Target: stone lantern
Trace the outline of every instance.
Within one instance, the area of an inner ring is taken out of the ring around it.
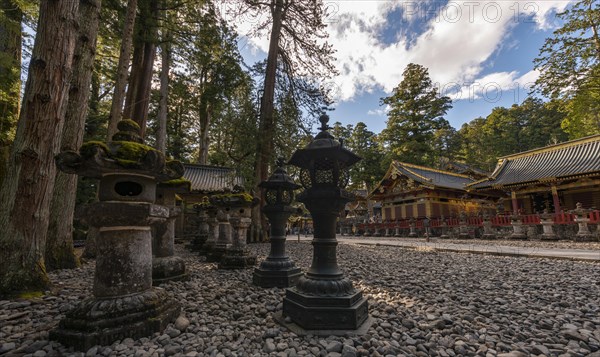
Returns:
[[[543,232],[542,237],[541,235],[542,240],[556,240],[559,238],[558,237],[554,231],[553,226],[554,225],[553,216],[551,213],[550,214],[546,208],[543,212],[544,213],[540,214],[540,219],[542,226]]]
[[[319,119],[321,123],[320,133],[305,148],[297,150],[288,163],[300,168],[300,181],[305,190],[298,196],[298,201],[303,202],[311,214],[314,222],[313,257],[311,266],[304,277],[300,278],[296,287],[287,289],[283,304],[283,316],[289,317],[293,323],[306,330],[357,330],[368,318],[368,305],[360,290],[355,289],[351,281],[346,278],[338,266],[337,259],[336,221],[340,211],[351,199],[351,195],[344,189],[349,180],[348,167],[360,160],[358,156],[346,149],[327,131],[329,118],[325,113]]]
[[[201,217],[205,220],[206,226],[201,228],[207,229],[206,239],[199,249],[199,255],[204,256],[209,260],[219,235],[219,228],[218,224],[217,215],[218,209],[210,203],[208,196],[205,196],[202,200],[202,202],[198,205],[199,207]]]
[[[418,234],[416,232],[416,222],[414,218],[412,216],[409,220],[409,233],[408,237],[409,237],[413,238],[418,236]]]
[[[208,197],[205,196],[203,201],[192,206],[196,214],[193,218],[194,224],[193,228],[195,232],[190,242],[190,243],[185,247],[194,252],[199,252],[201,250],[208,239],[209,234],[209,230],[207,209],[210,204],[208,201]]]
[[[142,143],[138,126],[133,120],[123,120],[118,125],[119,132],[115,134],[110,142],[85,142],[78,152],[65,151],[56,156],[58,169],[66,172],[99,179],[98,202],[87,207],[84,214],[90,226],[98,228],[96,267],[92,293],[93,297],[85,299],[60,322],[58,328],[50,332],[50,338],[85,351],[95,345],[105,345],[127,338],[141,338],[162,330],[179,315],[180,306],[165,290],[152,286],[152,241],[151,226],[170,219],[169,207],[155,204],[157,182],[172,180],[183,176],[183,166],[177,161],[166,161],[162,153]]]
[[[495,239],[496,237],[492,224],[491,218],[487,212],[485,212],[482,217],[483,233],[482,238],[485,239]]]
[[[285,254],[285,245],[286,237],[285,232],[287,220],[297,210],[290,205],[294,199],[294,190],[299,188],[300,186],[294,183],[283,167],[284,163],[283,159],[279,159],[277,163],[277,168],[268,180],[260,183],[259,186],[265,190],[265,197],[266,205],[262,208],[262,212],[266,215],[270,223],[270,240],[271,244],[269,256],[254,270],[253,279],[254,284],[265,288],[278,287],[288,287],[295,286],[302,273],[292,260]]]
[[[229,220],[231,227],[231,245],[227,246],[219,262],[218,269],[240,269],[252,267],[256,264],[257,256],[250,254],[246,243],[247,237],[247,230],[251,224],[251,208],[258,203],[258,199],[255,199],[247,193],[238,193],[227,196],[229,201],[226,210],[229,214]]]
[[[156,285],[169,281],[184,280],[189,277],[186,271],[185,263],[182,258],[174,254],[175,230],[175,220],[181,213],[181,209],[175,206],[176,202],[176,193],[182,193],[189,192],[190,188],[190,181],[183,179],[177,179],[161,183],[157,186],[157,195],[156,203],[163,205],[169,208],[169,218],[154,225],[153,230],[154,235],[153,240],[152,249],[154,257],[153,262],[153,284]]]
[[[522,217],[520,213],[521,212],[516,212],[516,213],[510,216],[511,222],[511,224],[513,228],[513,233],[509,235],[510,240],[511,239],[516,239],[523,240],[528,239],[526,235],[523,231],[523,224]]]
[[[576,205],[576,209],[570,211],[570,213],[575,214],[575,221],[578,225],[578,231],[576,235],[576,240],[583,241],[592,240],[592,234],[589,229],[588,224],[590,220],[587,215],[593,210],[589,209],[584,209],[581,203],[577,201]]]

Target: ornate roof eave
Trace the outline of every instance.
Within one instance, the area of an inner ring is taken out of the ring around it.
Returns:
[[[383,186],[383,182],[392,176],[393,172],[396,170],[394,166],[395,165],[390,165],[390,166],[381,180],[374,187],[371,191],[372,192],[367,192],[365,199],[373,199],[374,196],[378,194],[379,189]]]
[[[479,190],[487,190],[491,189],[496,190],[505,190],[509,189],[514,188],[539,184],[545,184],[569,180],[577,179],[594,176],[600,175],[600,171],[591,172],[582,174],[572,175],[557,177],[553,177],[543,178],[535,180],[522,182],[518,182],[509,184],[492,184],[488,186],[476,187],[471,189],[478,191]]]
[[[567,147],[578,145],[589,142],[594,142],[600,140],[600,134],[597,134],[573,140],[543,147],[530,150],[501,157],[500,156],[500,160],[507,159],[507,160],[520,158],[543,153],[554,151]]]
[[[417,168],[426,170],[431,172],[440,173],[446,175],[454,176],[464,178],[470,179],[471,178],[467,175],[457,173],[428,167],[412,164],[402,162],[395,160],[394,159],[394,163],[402,166],[406,169],[407,168]],[[428,179],[422,176],[424,179]]]

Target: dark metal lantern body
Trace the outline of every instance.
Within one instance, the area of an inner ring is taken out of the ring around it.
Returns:
[[[337,255],[336,224],[339,213],[351,199],[351,195],[344,189],[348,182],[348,167],[360,160],[358,156],[343,147],[328,131],[328,116],[324,114],[319,119],[322,124],[320,133],[306,147],[295,152],[288,163],[301,168],[301,183],[305,189],[298,197],[299,202],[303,202],[312,215],[314,230],[314,238],[312,243],[314,248],[312,264],[305,276],[301,278],[296,287],[287,290],[283,305],[283,315],[290,317],[293,322],[307,330],[356,330],[368,318],[368,305],[360,290],[355,289],[351,281],[345,278],[337,263]]]
[[[286,237],[285,233],[286,223],[290,215],[295,212],[294,207],[290,206],[294,198],[294,190],[299,188],[288,175],[283,168],[283,160],[278,160],[278,167],[268,180],[260,183],[259,187],[265,189],[265,198],[266,204],[262,210],[269,220],[270,224],[270,234],[271,248],[270,253],[266,260],[261,263],[259,267],[255,269],[253,276],[253,284],[266,288],[275,287],[287,287],[294,286],[302,275],[301,271],[289,257],[285,254],[285,243]]]

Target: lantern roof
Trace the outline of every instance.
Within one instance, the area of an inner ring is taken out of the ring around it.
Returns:
[[[327,124],[329,120],[329,116],[323,112],[319,119],[321,123],[320,132],[305,148],[296,150],[288,162],[290,164],[301,168],[310,169],[311,161],[318,159],[327,159],[339,162],[340,167],[349,167],[362,159],[346,148],[329,133],[327,129],[332,129]]]
[[[283,167],[286,161],[282,158],[277,159],[277,167],[267,181],[261,182],[258,186],[262,188],[269,189],[274,189],[279,188],[295,190],[301,187],[300,185],[296,184],[293,180],[287,173]]]

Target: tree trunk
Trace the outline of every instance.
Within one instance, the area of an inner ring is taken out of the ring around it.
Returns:
[[[144,44],[141,39],[144,35],[142,30],[138,29],[134,34],[132,63],[127,88],[126,96],[124,104],[122,117],[128,119],[133,119],[133,105],[137,91],[137,87],[143,62]],[[138,18],[137,27],[143,28],[142,18]]]
[[[144,60],[140,78],[137,89],[136,99],[134,103],[132,118],[134,120],[139,124],[141,129],[140,132],[143,138],[145,134],[149,105],[150,93],[152,81],[154,60],[155,60],[156,46],[154,43],[147,42],[144,46]]]
[[[125,112],[131,115],[127,116],[138,123],[141,129],[141,136],[144,137],[146,127],[149,104],[149,99],[152,81],[153,68],[156,50],[157,27],[155,19],[158,19],[158,4],[157,0],[143,0],[140,3],[140,15],[138,40],[139,46],[136,43],[136,51],[142,51],[142,56],[141,61],[135,61],[129,88],[127,93],[128,101]]]
[[[3,8],[4,18],[0,22],[0,54],[4,59],[0,64],[0,185],[6,172],[6,166],[8,162],[10,144],[13,138],[20,107],[21,44],[22,40],[21,29],[21,25],[23,17],[23,13],[19,6],[12,0],[0,0],[0,8]]]
[[[7,175],[0,190],[0,228],[0,295],[13,293],[17,291],[42,291],[50,285],[44,263],[44,253],[49,219],[50,195],[46,193],[53,191],[56,171],[54,156],[58,153],[64,122],[64,108],[67,103],[76,33],[76,22],[79,2],[66,0],[41,0],[37,32],[30,63],[29,74],[24,94],[23,106],[21,111],[14,143],[11,150]]]
[[[113,135],[117,132],[117,124],[121,119],[121,115],[127,80],[133,37],[132,39],[135,21],[137,5],[137,0],[129,0],[128,3],[122,38],[120,53],[117,70],[114,94],[113,95],[111,109],[108,122],[107,141],[111,140]]]
[[[208,161],[209,137],[209,127],[211,119],[209,108],[209,104],[202,100],[203,102],[200,106],[199,118],[200,124],[199,147],[198,159],[197,163],[202,165],[206,165]]]
[[[73,61],[73,74],[66,113],[61,145],[61,150],[78,150],[82,143],[84,134],[84,128],[90,95],[90,87],[92,77],[101,4],[101,0],[80,0],[79,11],[79,18],[80,28]],[[50,218],[45,255],[46,268],[49,270],[56,269],[74,268],[80,265],[73,248],[73,219],[77,187],[77,175],[67,174],[59,171],[56,175],[56,180],[51,203]]]
[[[268,171],[268,165],[271,159],[274,133],[275,128],[273,115],[274,107],[274,98],[277,63],[283,11],[283,0],[275,0],[273,11],[273,21],[269,47],[264,85],[264,90],[260,108],[260,112],[259,133],[257,143],[255,165],[255,185],[267,179]],[[261,215],[261,208],[264,204],[262,190],[256,186],[256,191],[259,195],[261,201],[259,205],[255,206],[252,211],[253,230],[252,235],[252,241],[263,241],[267,233],[267,226],[265,218]]]
[[[158,129],[156,141],[156,149],[166,154],[167,121],[168,109],[169,72],[170,70],[170,35],[165,25],[161,48],[161,60],[160,85],[160,94],[158,118]]]

